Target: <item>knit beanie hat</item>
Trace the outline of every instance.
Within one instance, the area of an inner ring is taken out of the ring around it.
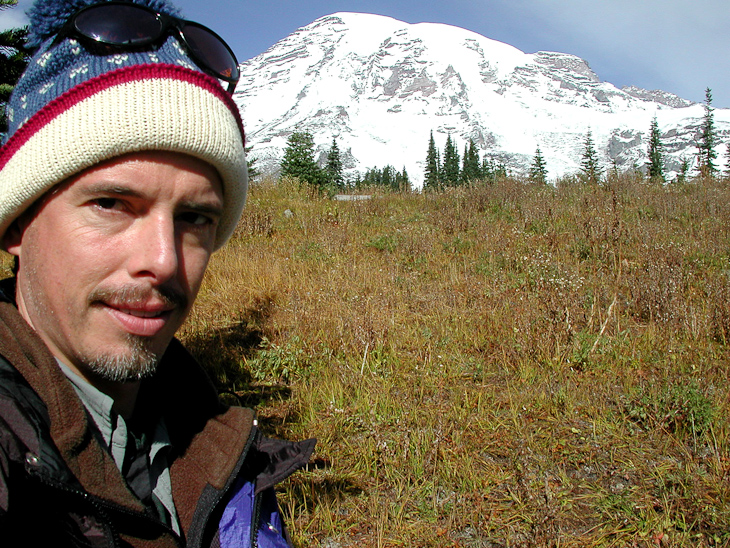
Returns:
[[[148,48],[129,50],[88,45],[73,37],[58,35],[66,21],[80,9],[105,0],[37,0],[28,14],[30,18],[29,45],[38,48],[16,86],[7,106],[9,129],[0,153],[0,237],[21,213],[54,186],[85,169],[124,154],[145,151],[167,151],[184,153],[208,163],[216,169],[223,184],[224,210],[216,235],[216,250],[228,240],[238,221],[246,198],[247,182],[243,127],[238,109],[219,81],[199,68],[174,32]],[[160,13],[177,16],[177,10],[165,0],[129,0],[135,4],[146,6]]]

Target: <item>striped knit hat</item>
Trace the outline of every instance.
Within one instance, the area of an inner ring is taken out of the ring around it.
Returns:
[[[30,45],[39,47],[14,90],[7,107],[9,130],[0,153],[0,235],[27,208],[54,186],[85,169],[126,153],[155,150],[185,153],[208,163],[217,169],[223,183],[224,209],[216,237],[216,250],[227,241],[239,219],[248,192],[243,127],[237,107],[218,81],[199,68],[175,35],[169,35],[161,45],[142,50],[126,51],[88,48],[72,37],[58,37],[58,32],[68,19],[81,8],[102,2],[98,0],[37,0],[30,11]],[[176,9],[163,0],[133,0],[158,12],[176,15]]]

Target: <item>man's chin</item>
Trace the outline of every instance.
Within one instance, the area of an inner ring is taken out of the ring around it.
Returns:
[[[99,354],[85,360],[85,365],[90,374],[107,382],[122,383],[135,382],[152,376],[155,372],[162,354],[153,351],[149,340],[136,337],[129,337],[127,347],[124,351],[117,353]]]

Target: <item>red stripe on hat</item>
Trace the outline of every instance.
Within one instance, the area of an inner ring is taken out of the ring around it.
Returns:
[[[223,89],[217,80],[203,73],[180,66],[169,64],[150,64],[125,67],[108,72],[88,80],[72,88],[50,102],[37,112],[10,137],[8,141],[0,150],[0,170],[2,170],[15,153],[24,146],[27,141],[49,123],[71,107],[96,94],[122,84],[150,79],[169,79],[187,82],[211,93],[225,104],[236,120],[245,144],[245,135],[242,121],[237,107],[232,99]]]

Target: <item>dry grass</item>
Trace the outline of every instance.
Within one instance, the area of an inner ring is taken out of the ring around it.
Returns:
[[[713,181],[661,188],[618,176],[602,187],[562,184],[553,189],[507,180],[488,186],[427,195],[387,194],[362,202],[331,202],[290,181],[255,185],[238,231],[230,245],[214,257],[207,281],[183,337],[222,384],[259,409],[263,425],[271,433],[292,438],[319,437],[317,466],[283,485],[282,499],[297,546],[358,546],[730,546],[730,429],[727,422],[730,308],[730,185]]]

